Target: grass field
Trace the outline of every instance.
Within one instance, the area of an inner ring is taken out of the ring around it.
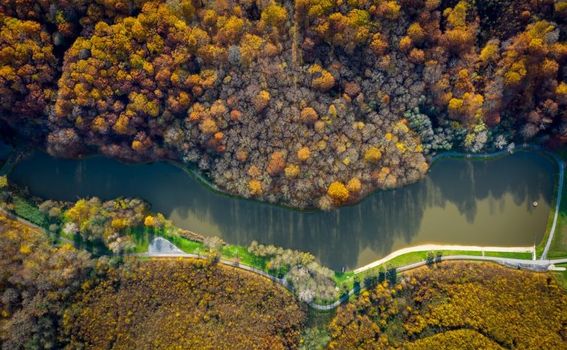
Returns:
[[[564,178],[563,190],[561,194],[561,203],[559,208],[559,212],[557,224],[553,240],[548,253],[548,258],[552,259],[555,258],[562,258],[567,257],[567,177]],[[548,234],[552,224],[554,212],[553,209],[550,213],[550,218],[548,221],[548,225],[546,233],[546,238],[543,243],[538,246],[538,255],[539,257],[547,240]],[[557,152],[562,160],[567,161],[567,148],[564,147]]]
[[[447,250],[446,251],[432,252],[425,251],[413,252],[402,255],[395,258],[382,265],[374,267],[361,273],[356,274],[352,271],[348,271],[344,273],[335,273],[335,280],[340,289],[352,289],[356,280],[357,281],[362,282],[366,278],[371,277],[375,277],[389,269],[397,268],[426,260],[429,256],[430,259],[439,253],[443,256],[459,255],[476,256],[482,256],[482,251],[477,251]],[[501,257],[505,258],[522,259],[528,260],[532,259],[532,253],[514,252],[485,252],[483,256]]]
[[[17,196],[14,201],[14,210],[15,214],[39,226],[44,227],[47,225],[47,218],[45,214],[41,213],[39,209],[34,205],[28,201],[24,197]]]
[[[485,252],[485,256],[498,257],[506,258],[519,259],[529,260],[533,258],[532,253],[528,252]]]

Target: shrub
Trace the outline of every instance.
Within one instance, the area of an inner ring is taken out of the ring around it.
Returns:
[[[327,193],[333,200],[335,203],[340,204],[346,202],[349,198],[349,192],[348,190],[342,182],[334,181],[336,182],[332,182],[328,188]]]
[[[255,179],[253,179],[248,182],[248,187],[251,195],[256,196],[262,194],[263,191],[261,182]]]
[[[295,178],[299,175],[300,169],[298,165],[292,164],[288,164],[284,170],[285,176],[288,178]]]
[[[374,164],[378,162],[381,159],[382,155],[381,151],[376,147],[372,146],[367,149],[364,154],[364,158],[366,162]]]
[[[328,71],[324,69],[317,65],[313,65],[308,71],[313,75],[312,85],[313,87],[322,91],[327,91],[334,87],[335,83],[335,79],[333,75]]]
[[[362,186],[360,180],[357,178],[352,178],[347,184],[346,189],[351,193],[359,193],[361,190]]]
[[[263,90],[259,92],[259,93],[254,99],[254,101],[253,101],[256,112],[260,112],[264,110],[268,105],[271,98],[270,94],[267,90]]]
[[[287,19],[287,10],[283,7],[279,5],[275,2],[272,2],[262,11],[261,16],[261,21],[265,23],[269,26],[278,28],[282,26]]]
[[[311,153],[308,147],[301,147],[297,152],[297,156],[300,161],[305,161],[309,159],[311,154]]]
[[[302,109],[300,116],[302,121],[307,124],[312,124],[316,122],[318,117],[318,116],[317,112],[312,108],[310,107],[306,107]]]
[[[268,164],[267,169],[268,173],[272,176],[275,176],[279,174],[284,170],[286,162],[283,153],[279,151],[276,151],[271,154],[269,163]]]

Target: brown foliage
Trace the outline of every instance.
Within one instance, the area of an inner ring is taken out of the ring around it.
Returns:
[[[143,348],[164,349],[173,347],[201,349],[290,349],[297,348],[303,314],[290,293],[280,286],[255,274],[220,265],[211,265],[203,260],[180,259],[176,260],[154,260],[132,264],[124,269],[112,272],[108,279],[79,296],[75,305],[66,313],[64,327],[71,341],[68,348],[75,348],[85,345],[90,348]]]
[[[0,115],[9,114],[9,118],[5,117],[8,122],[14,125],[18,122],[35,123],[41,122],[47,106],[55,93],[54,82],[57,61],[53,53],[53,48],[49,34],[44,30],[39,23],[32,21],[22,21],[18,19],[0,15]]]
[[[281,151],[276,151],[271,154],[269,162],[267,167],[267,171],[271,176],[275,176],[279,174],[284,170],[286,162],[284,155]]]
[[[40,22],[44,28],[19,24],[20,37],[9,24],[1,28],[7,39],[2,56],[10,52],[10,46],[32,47],[33,55],[1,65],[5,82],[2,97],[5,120],[22,121],[9,109],[15,106],[36,113],[36,118],[24,118],[41,126],[33,130],[44,135],[50,153],[71,157],[91,150],[130,160],[176,159],[194,163],[210,176],[217,186],[231,193],[250,196],[250,188],[243,179],[252,165],[266,171],[274,150],[288,150],[295,164],[284,175],[264,180],[257,198],[283,201],[297,208],[331,203],[325,192],[330,184],[319,179],[335,179],[345,184],[354,177],[361,178],[360,196],[377,187],[390,188],[418,180],[423,174],[425,154],[453,147],[462,147],[477,152],[500,136],[499,148],[519,135],[527,138],[546,133],[555,141],[567,140],[566,96],[562,74],[567,57],[564,28],[561,22],[564,7],[526,0],[473,1],[405,0],[360,1],[297,0],[293,7],[278,1],[255,2],[239,0],[209,1],[81,0],[55,1],[6,0],[0,6],[3,13]],[[61,44],[61,35],[75,36],[80,35],[66,52],[57,92],[53,73],[45,84],[27,84],[24,90],[20,80],[37,79],[54,67],[47,55],[53,39],[56,55],[61,55],[68,44]],[[425,106],[435,107],[437,113],[427,113],[432,123],[412,120],[407,131],[394,130],[403,116],[412,119]],[[294,154],[302,145],[317,153],[297,169],[301,159]],[[375,146],[382,152],[379,162],[364,161],[364,151]],[[500,123],[506,135],[496,135],[488,129]],[[503,17],[494,19],[493,8],[500,9]],[[276,167],[272,173],[280,175],[283,167]],[[388,167],[387,175],[375,166]],[[9,73],[15,62],[17,74]],[[440,126],[428,130],[428,124]]]
[[[543,274],[513,270],[488,263],[442,263],[430,268],[423,268],[404,274],[400,283],[395,286],[388,286],[387,281],[368,292],[363,292],[357,300],[341,308],[330,326],[332,340],[328,348],[334,349],[398,347],[414,349],[426,349],[448,346],[460,348],[474,344],[479,348],[562,348],[565,343],[565,326],[567,319],[567,295],[554,280]]]
[[[58,333],[63,312],[71,296],[80,289],[94,269],[94,265],[86,252],[77,251],[69,243],[58,247],[52,246],[47,236],[41,231],[18,222],[0,213],[0,285],[0,342],[5,349],[42,348],[60,348]]]
[[[308,107],[306,107],[302,109],[300,116],[302,121],[307,124],[312,124],[316,122],[318,117],[318,115],[314,108]]]

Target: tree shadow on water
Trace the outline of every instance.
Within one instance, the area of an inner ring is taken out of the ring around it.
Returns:
[[[151,203],[153,209],[167,216],[174,215],[179,226],[204,234],[219,235],[229,243],[247,245],[252,241],[312,252],[324,264],[337,270],[355,268],[363,251],[370,249],[375,259],[391,253],[396,242],[412,243],[420,231],[425,211],[430,208],[445,208],[450,204],[455,205],[468,223],[475,223],[478,201],[491,197],[497,201],[510,192],[517,203],[536,200],[550,201],[552,184],[547,170],[552,164],[542,157],[523,153],[493,161],[471,161],[459,159],[443,159],[434,164],[429,175],[422,181],[396,190],[375,192],[356,205],[327,212],[315,211],[309,212],[292,210],[264,203],[225,196],[210,191],[177,167],[164,163],[128,165],[101,156],[80,160],[62,160],[38,152],[18,165],[10,177],[17,183],[28,187],[34,195],[61,200],[74,200],[81,197],[96,196],[106,200],[118,197],[139,197]],[[453,228],[439,222],[439,230]]]

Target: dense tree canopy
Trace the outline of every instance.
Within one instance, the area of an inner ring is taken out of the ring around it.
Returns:
[[[303,314],[291,295],[282,287],[262,277],[235,269],[218,265],[213,265],[201,260],[178,259],[174,260],[155,260],[137,263],[111,274],[109,278],[94,288],[83,292],[65,315],[64,325],[66,334],[71,340],[67,348],[72,349],[85,347],[94,349],[107,348],[165,349],[174,348],[225,349],[297,349]]]
[[[86,252],[80,251],[67,244],[57,247],[52,246],[46,235],[38,229],[33,229],[0,213],[0,344],[3,349],[47,349],[60,347],[59,330],[64,310],[71,296],[85,286],[83,282],[89,280],[97,267]],[[102,259],[98,266],[103,272],[105,263]]]
[[[397,348],[420,349],[443,348],[487,348],[491,349],[514,348],[535,348],[556,349],[563,348],[567,339],[567,296],[562,288],[547,274],[511,270],[507,268],[488,263],[442,263],[431,268],[423,268],[404,274],[400,283],[389,287],[386,281],[368,292],[364,291],[357,300],[342,307],[330,325],[331,339],[329,349],[364,349]]]
[[[304,313],[294,299],[293,295],[283,287],[263,277],[234,268],[213,264],[209,261],[184,259],[142,261],[132,257],[122,263],[117,259],[95,258],[67,243],[55,246],[44,232],[1,214],[0,220],[0,349],[61,349],[139,348],[168,349],[172,347],[211,349],[292,349],[298,347]],[[67,211],[78,211],[88,203],[76,205]]]
[[[66,41],[70,41],[82,33],[89,34],[96,23],[100,21],[112,21],[133,14],[140,9],[145,0],[96,0],[92,1],[86,0],[6,0],[0,3],[0,12],[4,13],[10,16],[28,20],[38,21],[50,26],[54,27],[54,37],[56,45],[64,45]]]
[[[10,121],[23,113],[42,123],[41,134],[50,153],[69,156],[95,151],[124,159],[138,161],[169,158],[196,164],[217,186],[231,193],[301,207],[317,206],[324,209],[355,202],[373,189],[398,187],[421,179],[429,167],[425,156],[455,147],[471,151],[512,148],[514,143],[529,140],[555,145],[567,141],[567,100],[565,24],[567,13],[564,1],[492,0],[475,1],[401,0],[351,1],[325,0],[266,1],[226,0],[204,2],[191,0],[5,1],[0,7],[3,15],[0,62],[5,75],[1,81],[3,119]],[[357,178],[354,192],[345,185]]]
[[[150,216],[147,204],[138,199],[119,199],[103,202],[94,197],[89,199],[81,199],[72,204],[59,205],[50,200],[45,202],[39,207],[44,211],[56,210],[62,212],[63,222],[62,230],[67,235],[80,237],[82,241],[88,243],[101,244],[105,248],[115,253],[122,253],[131,249],[134,245],[129,230],[142,227],[143,225],[155,228],[163,225],[165,221],[164,215]]]
[[[55,93],[56,62],[50,36],[37,22],[21,20],[0,14],[0,114],[7,114],[6,119],[13,127],[29,124],[33,125],[45,119],[46,108]]]

